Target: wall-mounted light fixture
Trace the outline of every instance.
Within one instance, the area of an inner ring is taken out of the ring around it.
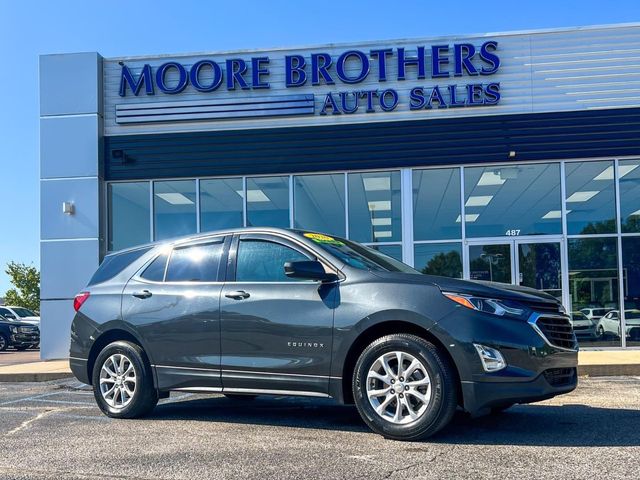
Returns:
[[[75,206],[73,202],[63,202],[62,206],[63,214],[71,215],[75,214]]]

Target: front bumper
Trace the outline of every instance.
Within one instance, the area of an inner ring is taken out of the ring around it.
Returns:
[[[573,391],[577,385],[577,371],[575,367],[568,368],[549,369],[531,381],[525,382],[461,382],[465,410],[475,415],[480,415],[488,412],[490,408],[507,406],[516,403],[530,403],[540,401]],[[560,384],[554,386],[555,381]]]
[[[11,334],[9,342],[9,345],[21,347],[24,346],[38,345],[40,342],[40,336],[37,334],[28,334],[18,333],[16,334]]]
[[[457,368],[461,386],[463,409],[475,415],[485,413],[491,408],[517,403],[527,403],[544,400],[574,390],[577,385],[577,342],[566,339],[562,347],[549,340],[535,323],[538,318],[553,319],[566,318],[557,314],[538,315],[534,313],[528,321],[504,318],[472,311],[461,306],[437,324],[431,331],[447,346]],[[473,343],[483,345],[499,350],[506,362],[507,367],[496,372],[485,372]]]

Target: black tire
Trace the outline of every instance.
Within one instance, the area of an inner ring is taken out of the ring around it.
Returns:
[[[356,364],[352,382],[353,395],[357,409],[364,421],[373,431],[382,435],[386,438],[397,440],[414,441],[424,439],[436,433],[449,423],[457,409],[457,394],[456,375],[448,359],[436,346],[422,338],[411,334],[393,334],[375,340],[361,354]],[[381,417],[370,403],[366,391],[367,379],[369,370],[381,355],[396,351],[410,354],[422,363],[431,380],[431,396],[423,413],[417,419],[405,424],[396,424]]]
[[[242,401],[255,400],[257,397],[257,395],[231,394],[233,393],[224,393],[223,395],[229,399],[232,400],[238,400]]]
[[[15,346],[14,348],[19,351],[25,351],[31,346],[29,345],[25,346]]]
[[[9,342],[8,338],[3,334],[0,333],[0,351],[6,351],[7,347],[8,349]]]
[[[94,396],[99,407],[107,416],[114,418],[137,418],[149,414],[154,408],[158,401],[158,393],[154,387],[151,369],[141,346],[125,341],[117,341],[108,345],[101,351],[96,360],[93,369],[92,380]],[[100,390],[100,375],[102,367],[106,360],[114,354],[123,354],[131,361],[136,375],[136,386],[130,402],[122,408],[115,408],[107,403]]]

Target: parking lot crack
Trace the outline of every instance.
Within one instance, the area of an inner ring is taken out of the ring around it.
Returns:
[[[63,408],[56,408],[52,409],[46,410],[38,414],[34,417],[24,421],[20,425],[9,431],[5,433],[5,436],[13,435],[25,429],[35,422],[53,413],[63,411],[69,409]]]

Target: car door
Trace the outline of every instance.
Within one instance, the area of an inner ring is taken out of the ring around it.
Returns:
[[[331,358],[334,310],[339,286],[337,282],[330,284],[313,281],[288,278],[284,273],[284,263],[290,261],[316,259],[314,255],[302,246],[288,239],[270,234],[243,234],[235,237],[230,250],[226,281],[221,297],[222,383],[225,392],[262,391],[266,393],[305,393],[311,395],[327,395]]]
[[[604,326],[605,332],[610,334],[617,335],[619,330],[618,325],[619,320],[618,313],[614,311],[609,312],[603,317],[605,325]]]
[[[198,387],[214,391],[221,389],[220,370],[220,322],[219,305],[228,242],[221,236],[179,246],[158,256],[126,285],[123,295],[122,311],[124,320],[134,326],[144,339],[149,355],[157,374],[158,384],[161,389]]]

